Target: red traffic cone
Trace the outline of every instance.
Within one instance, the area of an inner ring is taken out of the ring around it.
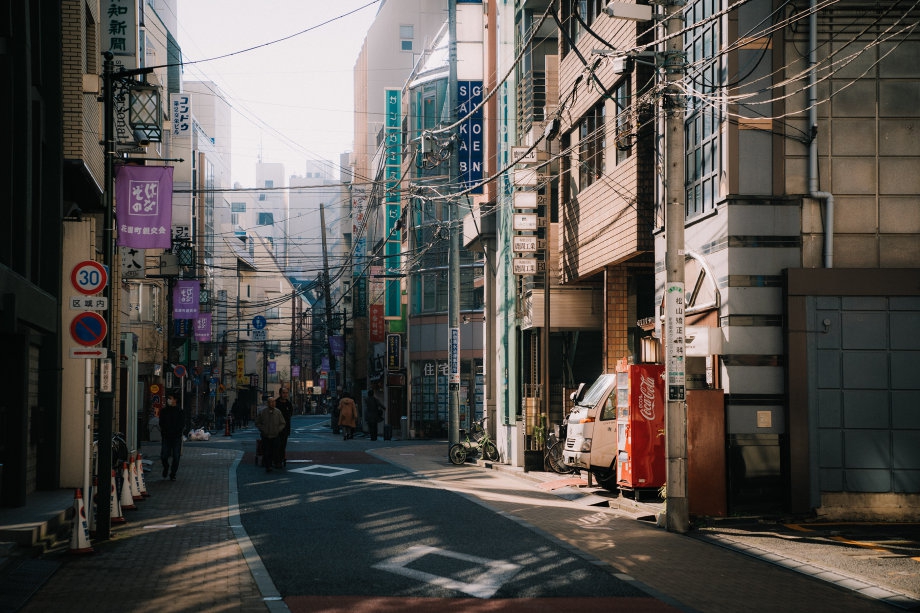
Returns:
[[[116,473],[114,469],[112,471],[110,485],[110,522],[114,524],[117,523],[126,523],[126,519],[123,515],[119,499],[117,495],[116,478]]]
[[[74,508],[75,512],[69,551],[71,553],[92,553],[95,551],[90,544],[88,524],[85,507],[82,495],[81,488],[76,488],[75,493]]]
[[[137,510],[131,491],[131,485],[132,479],[127,462],[123,462],[122,477],[122,485],[120,495],[121,511],[130,510]]]
[[[136,456],[135,463],[136,470],[138,477],[138,482],[141,496],[145,498],[149,497],[149,495],[146,484],[142,459],[142,454],[138,453]]]
[[[138,501],[144,499],[140,490],[140,484],[136,461],[132,458],[129,458],[128,466],[129,468],[130,486],[131,496],[134,501]]]

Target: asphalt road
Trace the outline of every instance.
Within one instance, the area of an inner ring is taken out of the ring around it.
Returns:
[[[635,583],[615,577],[611,568],[599,565],[558,541],[457,494],[355,448],[360,443],[334,438],[311,417],[298,418],[288,449],[287,470],[266,473],[249,453],[238,469],[240,519],[278,591],[289,605],[301,597],[378,597],[407,599],[494,599],[568,598],[575,594],[584,599],[620,599],[621,605],[639,600],[643,610],[673,610],[636,587]],[[234,436],[241,443],[247,435],[243,433]]]

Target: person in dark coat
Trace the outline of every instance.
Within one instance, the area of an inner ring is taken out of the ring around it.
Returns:
[[[373,390],[368,390],[366,399],[364,403],[364,420],[367,425],[369,437],[371,441],[376,441],[378,436],[378,424],[382,418],[382,410],[380,405],[373,394]]]
[[[275,406],[276,400],[270,397],[267,401],[267,406],[258,413],[255,423],[261,434],[262,438],[263,464],[267,472],[271,472],[274,467],[280,467],[280,450],[279,437],[286,426],[284,418]]]
[[[276,403],[276,407],[281,413],[285,420],[286,424],[279,438],[279,455],[281,459],[281,464],[286,466],[286,452],[287,442],[291,432],[291,426],[294,409],[293,404],[289,397],[289,390],[283,387],[279,392],[279,397]]]
[[[184,417],[181,410],[177,405],[177,397],[175,393],[168,393],[167,398],[167,404],[160,410],[159,419],[159,425],[161,433],[161,452],[160,456],[163,467],[162,474],[164,480],[168,475],[171,481],[175,481],[181,455],[182,439],[184,424]]]
[[[331,414],[331,420],[332,432],[337,435],[340,434],[341,430],[339,423],[340,409],[339,404],[340,400],[334,403]]]

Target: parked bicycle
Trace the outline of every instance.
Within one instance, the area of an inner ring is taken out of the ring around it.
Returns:
[[[451,446],[449,450],[449,460],[456,465],[462,465],[470,457],[480,456],[487,460],[494,461],[499,459],[499,453],[496,446],[484,428],[484,424],[487,418],[483,417],[472,424],[470,433],[461,428],[460,433],[461,441]]]
[[[560,474],[569,474],[577,471],[574,467],[566,464],[563,455],[563,451],[566,437],[567,421],[564,421],[559,430],[560,435],[557,436],[555,430],[551,431],[546,440],[544,451],[544,470],[554,472]]]

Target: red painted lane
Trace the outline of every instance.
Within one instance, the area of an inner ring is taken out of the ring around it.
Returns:
[[[292,613],[453,613],[555,613],[573,611],[580,613],[609,613],[613,611],[628,611],[632,613],[672,613],[680,610],[650,597],[592,598],[485,599],[463,598],[448,599],[397,597],[321,596],[292,596],[283,599]]]

